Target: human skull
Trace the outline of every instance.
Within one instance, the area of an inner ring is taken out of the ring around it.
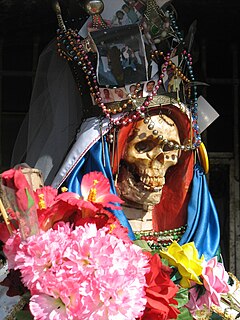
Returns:
[[[180,140],[177,127],[171,118],[165,115],[155,115],[147,119],[138,121],[129,137],[126,145],[118,181],[118,190],[119,194],[123,199],[128,200],[136,205],[136,207],[142,207],[156,204],[160,202],[163,187],[165,183],[165,175],[168,168],[177,164],[179,155],[179,149],[175,147],[180,145]]]

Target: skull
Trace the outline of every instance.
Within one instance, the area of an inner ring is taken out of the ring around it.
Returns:
[[[123,199],[129,201],[137,208],[147,207],[152,206],[160,202],[163,187],[165,183],[165,175],[168,168],[177,164],[179,156],[179,150],[175,146],[180,144],[180,140],[177,127],[171,118],[165,115],[155,115],[148,119],[138,121],[127,141],[120,170],[118,185],[118,192]]]

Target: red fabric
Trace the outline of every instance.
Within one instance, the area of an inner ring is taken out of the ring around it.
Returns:
[[[194,152],[190,151],[182,151],[177,165],[169,168],[166,175],[166,181],[162,191],[162,195],[160,203],[154,207],[153,214],[153,230],[158,231],[167,230],[177,228],[186,224],[187,218],[187,206],[189,198],[189,193],[193,176],[194,156]],[[161,109],[166,115],[174,120],[178,128],[181,144],[186,144],[190,137],[190,121],[186,114],[182,112],[176,107],[172,105],[161,106]],[[127,141],[127,137],[130,135],[135,123],[133,123],[120,129],[118,137],[118,155],[115,159],[113,170],[114,175],[117,171],[118,164],[116,159],[121,159],[124,153],[124,149]],[[157,112],[158,115],[159,111],[159,108],[157,111],[153,110],[153,114]]]

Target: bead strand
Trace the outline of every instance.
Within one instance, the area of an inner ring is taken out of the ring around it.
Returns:
[[[183,51],[183,58],[187,66],[190,77],[190,80],[184,75],[180,68],[173,63],[170,58],[171,54],[170,53],[164,54],[163,52],[155,50],[151,58],[163,59],[163,67],[156,83],[151,93],[147,95],[143,103],[139,106],[137,106],[137,92],[140,86],[139,82],[136,86],[136,89],[134,93],[128,100],[123,102],[118,109],[112,109],[105,105],[102,101],[100,90],[97,80],[97,76],[79,35],[74,30],[68,30],[65,32],[59,29],[57,39],[58,51],[60,55],[69,60],[74,61],[80,66],[84,73],[91,93],[96,103],[101,109],[105,117],[108,118],[111,124],[119,126],[126,126],[134,121],[147,118],[149,113],[149,106],[154,96],[156,96],[159,89],[162,84],[168,66],[170,66],[176,75],[181,78],[184,82],[189,83],[195,80],[193,75],[192,64],[192,56],[186,52],[186,50]],[[191,145],[178,145],[172,146],[176,149],[186,150],[194,149],[199,145],[201,140],[199,132],[199,128],[197,122],[197,95],[196,86],[193,87],[193,100],[191,96],[191,88],[189,85],[188,92],[188,97],[190,108],[192,115],[192,123],[195,142]],[[119,112],[123,112],[126,108],[128,111],[124,113],[122,118],[115,120],[110,116]],[[171,143],[167,139],[162,139],[168,144],[171,148]],[[62,48],[62,44],[64,46],[65,52]],[[183,111],[183,107],[179,109]],[[152,133],[155,134],[155,129]]]
[[[179,241],[186,230],[187,226],[188,225],[184,225],[184,226],[177,228],[169,230],[161,231],[158,232],[154,231],[138,231],[134,232],[137,240],[145,240],[152,250],[159,250],[170,245],[173,241]]]
[[[197,148],[201,143],[201,139],[200,130],[197,122],[198,120],[198,104],[197,99],[198,101],[197,95],[198,97],[197,90],[197,86],[194,85],[193,88],[193,97],[189,97],[189,101],[190,109],[192,117],[192,125],[194,133],[194,139],[195,139],[194,144]],[[185,61],[188,68],[189,75],[190,77],[190,81],[194,83],[195,79],[193,72],[192,63],[192,59],[191,54],[184,50],[183,53],[183,57]]]
[[[172,28],[174,31],[175,37],[178,39],[179,43],[185,44],[182,33],[179,29],[178,25],[177,25],[175,16],[173,12],[169,10],[166,11],[169,16],[170,22],[170,24]]]

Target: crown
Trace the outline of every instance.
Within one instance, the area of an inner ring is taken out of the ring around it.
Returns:
[[[57,48],[59,55],[68,61],[80,90],[85,90],[83,97],[83,112],[85,118],[96,116],[103,117],[109,119],[110,126],[125,126],[134,121],[148,117],[149,113],[152,108],[160,108],[164,105],[178,105],[180,111],[187,113],[194,133],[191,145],[191,149],[197,148],[201,142],[201,138],[197,121],[198,117],[197,110],[198,105],[197,100],[197,90],[192,65],[192,56],[184,47],[184,41],[176,26],[176,22],[173,14],[170,10],[162,11],[158,14],[164,17],[169,23],[169,30],[168,38],[171,34],[178,41],[178,45],[165,53],[162,49],[160,45],[155,45],[157,41],[156,37],[152,37],[150,58],[158,67],[158,77],[154,82],[154,86],[151,92],[144,97],[140,96],[141,88],[141,81],[135,83],[135,90],[125,98],[120,101],[113,101],[104,104],[101,92],[102,88],[98,83],[96,71],[96,63],[97,57],[96,46],[91,36],[83,38],[79,35],[77,30],[69,29],[66,28],[61,17],[60,7],[58,7],[57,16],[60,28],[57,32]],[[151,8],[147,7],[141,27],[146,38],[149,31],[149,24],[153,27],[153,23],[149,20]],[[166,78],[167,73],[171,73],[173,90],[169,92],[164,87],[164,78]],[[92,14],[94,23],[94,30],[112,28],[107,24],[102,24],[97,25],[97,20],[95,14]],[[183,48],[178,54],[180,62],[177,64],[174,60],[174,55],[179,47]],[[155,0],[149,2],[152,6],[156,5]],[[87,12],[91,12],[91,5]],[[146,26],[147,21],[151,22]],[[100,11],[96,14],[100,16]],[[79,84],[79,79],[83,80]],[[86,95],[86,87],[88,93]]]

